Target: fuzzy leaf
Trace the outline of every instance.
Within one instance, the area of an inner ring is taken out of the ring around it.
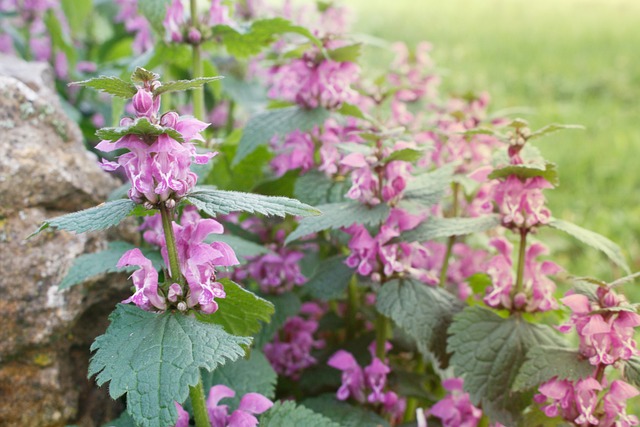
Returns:
[[[386,220],[390,212],[389,206],[385,204],[381,204],[371,207],[352,201],[336,203],[321,205],[317,207],[323,214],[317,217],[303,218],[296,229],[285,239],[285,245],[301,237],[317,232],[328,229],[336,229],[349,226],[356,223],[372,225],[378,225]]]
[[[136,87],[132,84],[113,76],[102,76],[94,78],[88,80],[69,83],[69,86],[75,85],[86,86],[111,95],[126,99],[132,98],[137,92]]]
[[[640,357],[634,356],[628,360],[624,362],[623,375],[625,381],[632,385],[636,387],[640,387]]]
[[[538,168],[537,165],[524,164],[520,165],[510,165],[498,168],[491,172],[488,177],[490,179],[495,179],[506,178],[511,175],[514,175],[522,179],[526,179],[536,177],[541,177],[556,187],[559,185],[559,177],[556,164],[551,162],[545,162],[544,168]]]
[[[257,114],[251,117],[246,124],[233,161],[233,165],[237,164],[248,155],[261,145],[267,144],[275,134],[283,137],[297,129],[303,132],[311,129],[316,125],[322,125],[329,116],[329,111],[323,108],[317,108],[312,110],[308,110],[295,106],[272,110],[268,110]]]
[[[414,162],[420,159],[424,154],[424,150],[409,148],[405,148],[399,150],[393,151],[389,156],[385,158],[383,162],[386,164],[392,161],[399,161]]]
[[[454,315],[463,309],[464,304],[446,290],[438,287],[434,287],[412,280],[394,280],[384,284],[378,293],[376,301],[376,309],[381,313],[390,318],[414,340],[423,355],[435,355],[443,368],[447,367],[449,357],[446,346],[447,340],[447,330],[451,324]]]
[[[630,273],[630,269],[626,262],[619,246],[607,238],[599,234],[569,222],[553,218],[548,225],[551,227],[565,232],[586,244],[605,253],[610,260],[622,268],[625,272]]]
[[[337,256],[322,261],[317,267],[313,275],[304,286],[304,290],[309,296],[325,301],[339,299],[344,293],[353,274],[353,269],[349,268],[345,263],[346,256]]]
[[[344,195],[347,191],[350,185],[349,180],[335,181],[327,178],[325,174],[319,171],[310,171],[297,178],[294,185],[294,196],[301,201],[314,206],[341,201],[344,199]]]
[[[131,80],[140,83],[144,83],[149,81],[160,80],[160,75],[156,73],[146,69],[138,66],[131,75]],[[150,0],[153,1],[159,1],[157,0]]]
[[[334,49],[328,51],[327,53],[330,59],[337,62],[357,62],[357,61],[361,54],[362,48],[362,44],[360,43],[344,46]]]
[[[426,222],[422,223],[417,227],[402,234],[400,240],[408,242],[413,242],[417,241],[422,242],[443,237],[458,236],[486,231],[494,228],[500,225],[500,219],[499,215],[488,215],[474,218],[450,218],[430,217]]]
[[[81,255],[75,259],[71,267],[59,285],[57,289],[62,290],[84,282],[89,279],[104,273],[124,271],[132,271],[137,268],[134,266],[126,269],[115,267],[118,261],[126,251],[130,250],[136,247],[126,242],[117,241],[115,242],[110,242],[107,249],[99,252]]]
[[[275,308],[275,312],[271,319],[270,323],[263,326],[259,333],[255,338],[255,347],[261,349],[263,345],[272,340],[273,337],[284,324],[288,318],[295,316],[299,313],[301,305],[300,299],[294,293],[285,293],[281,295],[269,295],[264,297],[273,304]]]
[[[130,126],[108,127],[103,128],[96,131],[96,136],[101,139],[104,140],[116,141],[126,135],[132,134],[149,137],[155,137],[163,134],[167,134],[173,139],[179,142],[184,142],[184,139],[178,131],[174,129],[153,124],[145,117],[139,117]]]
[[[264,355],[259,350],[252,350],[248,359],[239,359],[234,362],[228,363],[212,372],[202,371],[202,377],[205,393],[205,397],[208,396],[208,390],[213,386],[222,384],[228,386],[237,393],[233,398],[225,399],[222,403],[230,406],[230,412],[236,409],[242,396],[251,392],[259,393],[270,399],[274,398],[277,379],[277,375]]]
[[[193,317],[173,312],[153,313],[142,310],[135,306],[119,304],[110,317],[111,323],[104,335],[97,338],[90,348],[95,351],[89,366],[89,376],[97,375],[96,380],[99,386],[110,381],[109,394],[114,400],[127,393],[127,411],[137,423],[144,427],[164,427],[174,425],[178,415],[174,403],[182,403],[188,398],[189,387],[198,384],[200,368],[212,371],[229,360],[234,360],[244,355],[243,345],[250,345],[251,338],[231,336],[220,326],[201,322]]]
[[[511,388],[529,350],[534,347],[543,345],[562,346],[564,342],[556,336],[555,332],[547,326],[530,324],[517,315],[504,319],[490,310],[477,306],[467,308],[455,316],[453,323],[449,329],[448,351],[452,353],[450,364],[454,367],[455,376],[464,376],[464,390],[469,393],[473,405],[482,404],[484,412],[494,421],[507,425],[516,425],[523,410],[530,402],[526,395],[518,392],[513,392]]]
[[[138,0],[138,11],[144,16],[156,33],[160,35],[161,39],[165,32],[163,24],[166,14],[167,7],[171,0]]]
[[[573,381],[583,379],[593,374],[595,369],[590,363],[575,350],[560,347],[546,346],[532,347],[527,354],[527,359],[520,369],[513,385],[513,390],[518,391],[523,391],[528,389],[535,388],[545,382],[555,377],[561,380],[566,379]]]
[[[362,111],[358,106],[351,104],[347,103],[343,103],[341,107],[336,111],[340,114],[346,116],[354,117],[359,119],[368,120],[368,118]]]
[[[189,80],[184,80],[172,81],[164,83],[160,87],[155,90],[153,94],[156,96],[166,93],[176,91],[184,91],[192,89],[198,88],[208,83],[216,81],[225,78],[222,76],[217,76],[213,77],[200,77],[195,79]]]
[[[561,130],[570,129],[577,129],[584,130],[586,127],[579,125],[573,125],[551,124],[546,126],[531,133],[527,138],[527,140],[531,140],[536,139]]]
[[[203,314],[199,313],[195,316],[203,322],[221,325],[228,333],[238,336],[251,336],[261,330],[261,321],[269,323],[274,311],[274,305],[265,299],[261,298],[232,281],[223,277],[219,282],[223,284],[226,295],[226,298],[215,299],[219,307],[215,313],[211,314]]]
[[[342,401],[337,400],[334,394],[324,394],[319,396],[306,399],[301,404],[317,413],[321,414],[343,427],[389,427],[388,422],[377,414],[366,409],[360,406],[354,406]]]
[[[422,174],[414,177],[408,182],[405,190],[403,199],[409,202],[418,204],[422,207],[429,207],[439,202],[452,181],[453,177],[453,168],[450,166],[445,166],[433,172]]]
[[[197,187],[185,198],[199,209],[212,216],[219,214],[227,214],[231,212],[239,212],[258,213],[270,216],[274,215],[283,217],[287,215],[305,216],[316,215],[320,215],[322,212],[315,208],[300,202],[297,200],[284,197],[266,196],[258,194],[219,190],[201,187]]]
[[[260,418],[260,427],[298,427],[302,426],[309,427],[340,427],[340,424],[334,422],[324,416],[317,413],[303,406],[296,406],[295,402],[291,401],[277,401],[270,410],[263,414]]]
[[[29,238],[50,227],[57,229],[69,231],[76,233],[82,233],[92,231],[97,231],[112,227],[118,224],[132,212],[136,205],[134,202],[128,199],[113,200],[115,201],[106,202],[91,208],[75,212],[44,221],[42,225],[33,233],[27,238]]]

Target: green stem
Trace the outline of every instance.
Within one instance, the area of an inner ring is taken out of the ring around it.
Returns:
[[[450,236],[447,243],[447,247],[440,274],[439,281],[439,286],[444,287],[446,283],[447,274],[452,251],[454,245],[456,240],[456,236]],[[457,217],[459,208],[459,204],[458,195],[460,187],[459,183],[456,182],[452,184],[453,196],[453,201],[452,208],[451,217]]]
[[[211,425],[208,414],[206,406],[203,388],[202,380],[201,377],[197,385],[189,388],[189,395],[191,400],[195,422],[196,427],[210,427]]]
[[[184,285],[184,280],[180,270],[180,267],[177,249],[172,224],[172,219],[173,217],[172,210],[166,207],[164,203],[160,203],[160,211],[162,220],[162,224],[164,233],[171,272],[171,280],[180,284],[180,285]]]
[[[418,407],[418,399],[415,397],[408,397],[407,401],[406,408],[404,415],[404,422],[410,422],[414,420],[417,407]],[[426,366],[423,358],[421,354],[417,353],[416,356],[416,365],[414,371],[417,376],[422,376],[426,370]]]
[[[376,355],[379,359],[383,360],[385,359],[386,351],[385,345],[387,341],[391,336],[390,329],[390,323],[388,318],[382,314],[378,313],[375,324],[376,336]]]
[[[357,279],[356,275],[353,275],[349,283],[348,289],[347,314],[347,332],[346,330],[347,339],[350,340],[355,337],[356,331],[357,314],[359,306],[359,295],[357,285]]]
[[[526,248],[526,239],[528,230],[524,229],[520,229],[520,240],[518,261],[516,281],[514,292],[512,296],[513,297],[523,291],[523,282],[525,262]]]
[[[196,119],[203,120],[204,118],[204,89],[202,86],[192,90],[193,96],[193,115]],[[201,57],[201,47],[199,43],[192,43],[192,78],[195,79],[203,76],[203,65]],[[191,24],[193,27],[198,28],[198,23],[197,0],[190,0]]]
[[[230,135],[233,130],[234,126],[234,119],[235,103],[232,99],[229,103],[228,115],[227,119],[226,128],[226,135]]]

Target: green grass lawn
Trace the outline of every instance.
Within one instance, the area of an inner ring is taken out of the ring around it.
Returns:
[[[640,84],[640,2],[632,0],[434,0],[344,0],[357,14],[355,30],[393,41],[404,41],[411,45],[426,39],[434,45],[433,56],[443,75],[443,86],[446,91],[459,93],[486,90],[491,94],[493,109],[528,106],[532,112],[525,116],[535,128],[554,122],[585,125],[587,131],[565,131],[536,142],[548,158],[559,165],[562,186],[546,193],[554,216],[569,220],[605,235],[621,245],[634,271],[640,268]],[[547,240],[561,255],[559,262],[574,275],[595,275],[607,280],[618,275],[604,257],[594,250],[575,244],[571,238],[555,239]],[[379,51],[366,58],[374,65],[388,63],[389,57]]]

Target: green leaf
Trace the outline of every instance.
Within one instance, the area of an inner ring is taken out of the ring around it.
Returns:
[[[287,319],[296,315],[299,313],[301,306],[301,301],[294,293],[286,293],[281,295],[266,295],[265,298],[273,304],[275,308],[275,312],[269,324],[264,325],[260,332],[255,338],[255,346],[260,349],[268,342],[270,342],[279,329],[283,326]]]
[[[211,235],[207,241],[215,242],[216,241],[223,242],[231,246],[237,256],[245,259],[260,255],[266,254],[272,252],[264,246],[242,238],[238,236],[227,234],[217,234],[215,235]]]
[[[403,198],[404,200],[412,203],[416,203],[423,207],[429,207],[439,202],[443,196],[445,191],[451,184],[453,177],[453,166],[444,166],[433,172],[423,174],[413,177],[407,184]]]
[[[556,187],[559,185],[559,177],[556,164],[551,162],[546,162],[543,169],[538,168],[537,165],[524,164],[516,165],[510,165],[494,169],[488,176],[489,179],[495,179],[506,178],[511,175],[514,175],[522,179],[526,179],[536,177],[541,177]]]
[[[261,321],[269,323],[274,310],[274,305],[270,302],[241,287],[240,285],[226,278],[222,278],[218,281],[223,284],[226,295],[226,298],[216,299],[218,310],[212,314],[204,314],[200,313],[196,314],[197,319],[208,323],[221,325],[228,333],[238,336],[251,336],[260,331],[261,327]]]
[[[640,387],[640,357],[634,356],[628,360],[624,362],[623,372],[623,376],[626,382],[636,387]]]
[[[383,163],[386,164],[390,162],[398,160],[399,161],[414,162],[422,158],[424,154],[424,150],[421,149],[406,148],[394,151],[388,156],[384,159]]]
[[[303,406],[312,410],[322,415],[344,427],[389,427],[388,422],[377,414],[360,406],[354,406],[336,399],[335,394],[324,394],[319,396],[306,399],[302,402]]]
[[[352,201],[346,201],[348,202],[334,203],[322,205],[316,207],[322,212],[321,216],[315,217],[303,218],[296,229],[285,239],[285,245],[301,237],[317,232],[328,229],[336,229],[349,226],[356,223],[372,225],[378,225],[384,222],[390,213],[390,207],[386,204],[381,204],[371,207]]]
[[[216,76],[214,77],[200,77],[195,79],[189,80],[182,80],[166,82],[164,83],[153,92],[153,96],[158,96],[165,93],[176,91],[184,91],[192,89],[198,88],[208,83],[216,81],[225,78],[222,76]]]
[[[327,53],[330,59],[337,62],[356,62],[360,56],[362,51],[362,43],[356,43],[358,44],[349,45],[330,50]]]
[[[481,403],[484,412],[492,420],[507,425],[516,425],[524,408],[531,403],[526,394],[512,391],[512,386],[529,350],[534,347],[543,345],[562,346],[563,342],[549,326],[529,324],[516,314],[505,319],[490,310],[477,306],[467,308],[455,316],[453,323],[449,329],[448,349],[452,354],[450,362],[454,369],[455,375],[464,377],[464,390],[469,393],[472,403],[477,406]]]
[[[197,187],[185,198],[198,208],[210,215],[215,216],[218,214],[227,214],[231,212],[239,212],[258,213],[270,216],[274,215],[284,217],[286,214],[300,216],[321,215],[321,211],[315,208],[300,202],[297,200],[284,197],[268,196],[256,194],[231,191],[218,190],[200,187]]]
[[[576,125],[568,124],[570,125],[555,124],[551,124],[546,126],[531,133],[527,138],[527,140],[531,140],[536,139],[561,130],[570,129],[579,129],[584,131],[585,127],[580,125]]]
[[[54,52],[57,50],[62,51],[66,56],[69,63],[69,70],[75,70],[75,67],[77,55],[77,51],[69,37],[68,31],[63,30],[62,26],[55,14],[53,9],[49,9],[45,14],[44,21]]]
[[[354,117],[359,119],[368,120],[368,119],[359,107],[355,105],[347,103],[343,103],[340,109],[336,110],[340,114],[346,116]]]
[[[173,139],[179,142],[185,142],[181,134],[175,129],[158,125],[152,123],[145,117],[139,117],[130,126],[108,127],[103,128],[96,131],[96,136],[101,139],[104,140],[116,141],[126,135],[133,134],[151,138],[164,134],[168,135]]]
[[[125,410],[118,418],[105,424],[101,427],[138,427],[138,426],[129,414]]]
[[[61,5],[70,27],[75,39],[82,39],[86,33],[87,25],[90,21],[93,8],[93,0],[87,0],[80,2],[73,0],[62,0]]]
[[[270,410],[263,414],[260,418],[260,427],[298,427],[302,426],[307,427],[340,427],[340,424],[336,423],[325,417],[303,406],[296,406],[295,402],[291,401],[277,401]]]
[[[225,364],[212,372],[202,372],[202,378],[206,397],[211,386],[220,385],[226,385],[236,392],[236,396],[224,400],[223,404],[229,405],[231,412],[236,409],[242,396],[250,392],[259,393],[270,399],[275,398],[275,388],[277,380],[277,375],[264,355],[259,350],[252,350],[248,359],[239,359],[234,362]]]
[[[137,66],[134,71],[131,75],[131,80],[135,82],[142,83],[158,80],[160,79],[160,75],[156,73],[139,66]]]
[[[518,391],[522,391],[537,387],[543,383],[550,380],[555,377],[561,380],[567,379],[574,382],[587,377],[593,374],[595,369],[593,365],[576,350],[561,347],[549,346],[538,346],[530,349],[527,355],[527,359],[520,369],[513,385],[513,390]]]
[[[629,274],[630,270],[626,262],[619,246],[607,238],[599,234],[581,227],[572,223],[558,219],[552,218],[548,225],[553,228],[563,231],[574,237],[580,241],[588,245],[605,253],[609,259]]]
[[[137,268],[134,266],[127,269],[115,267],[117,263],[124,253],[136,247],[126,242],[116,241],[110,242],[107,249],[99,252],[81,255],[75,259],[73,264],[59,285],[57,289],[62,290],[84,282],[89,279],[104,273],[132,270]]]
[[[174,402],[183,403],[188,397],[189,387],[198,384],[201,368],[212,371],[229,360],[235,360],[245,354],[242,346],[250,345],[250,338],[232,336],[219,326],[200,322],[196,318],[176,312],[153,313],[142,310],[132,305],[119,304],[110,317],[111,323],[104,335],[97,338],[90,348],[95,352],[89,366],[89,376],[97,375],[96,380],[99,386],[110,381],[109,394],[114,400],[127,393],[127,410],[134,420],[144,427],[164,427],[174,425],[178,415]]]
[[[301,201],[313,206],[340,201],[342,200],[350,184],[347,180],[339,181],[334,181],[329,178],[323,173],[319,171],[309,171],[297,179],[294,185],[294,196]]]
[[[329,116],[329,111],[323,108],[318,108],[311,110],[303,109],[294,105],[294,107],[290,107],[264,111],[253,116],[249,119],[243,132],[233,163],[234,166],[255,150],[258,146],[267,144],[275,134],[282,137],[296,130],[307,131],[311,129],[316,125],[322,125]]]
[[[238,57],[246,57],[257,54],[265,47],[273,42],[277,34],[292,33],[297,33],[307,38],[318,47],[322,49],[322,42],[318,39],[307,29],[301,26],[298,26],[283,18],[269,18],[254,21],[250,26],[240,27],[238,29],[225,25],[217,25],[212,28],[212,35],[222,37],[222,42],[230,55]]]
[[[304,286],[305,292],[312,297],[325,301],[334,300],[342,297],[349,283],[354,271],[345,264],[346,256],[337,256],[322,261],[317,267],[313,275]]]
[[[414,229],[403,233],[399,239],[408,242],[413,242],[417,241],[422,242],[443,237],[458,236],[486,231],[494,228],[500,225],[501,221],[499,215],[487,215],[485,216],[470,218],[449,218],[431,217],[425,222]]]
[[[115,201],[106,202],[94,207],[88,209],[75,212],[44,221],[42,225],[33,233],[26,238],[31,237],[50,227],[57,229],[80,233],[92,231],[97,231],[109,228],[118,224],[132,212],[136,205],[131,199],[120,199]]]
[[[441,366],[446,369],[449,357],[446,346],[447,340],[447,331],[452,321],[454,315],[463,309],[464,304],[449,292],[439,287],[434,287],[412,280],[394,280],[384,284],[378,293],[376,300],[376,309],[381,313],[390,318],[414,340],[420,352],[426,356],[435,355]]]
[[[78,85],[92,88],[105,93],[118,97],[126,99],[132,98],[137,92],[136,87],[132,84],[113,76],[102,76],[82,81],[69,83],[69,86]]]
[[[151,26],[156,32],[162,38],[165,33],[165,30],[163,24],[166,14],[166,9],[171,0],[138,0],[138,10],[147,20],[151,25]]]

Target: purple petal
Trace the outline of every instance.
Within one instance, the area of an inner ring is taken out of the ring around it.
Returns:
[[[246,393],[242,398],[239,404],[238,409],[244,411],[254,414],[260,414],[264,412],[273,406],[273,402],[264,396],[258,393]]]

